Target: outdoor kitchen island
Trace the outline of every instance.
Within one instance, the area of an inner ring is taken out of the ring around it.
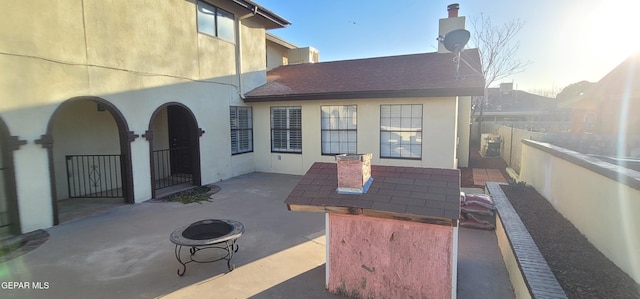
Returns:
[[[458,169],[443,169],[370,165],[371,154],[357,155],[341,155],[336,157],[337,163],[314,163],[285,201],[289,210],[326,213],[327,258],[326,263],[326,286],[330,292],[361,298],[455,298],[456,282],[458,227],[460,208],[460,174]]]

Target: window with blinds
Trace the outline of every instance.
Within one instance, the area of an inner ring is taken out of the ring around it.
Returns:
[[[357,105],[346,105],[344,106],[321,106],[321,135],[322,155],[349,154],[357,154]]]
[[[422,145],[423,109],[421,104],[408,104],[404,105],[380,105],[380,158],[421,159],[422,151]]]
[[[301,107],[271,107],[271,148],[272,152],[281,152],[302,153],[302,134]]]
[[[233,155],[250,152],[253,152],[253,136],[252,113],[252,108],[243,106],[230,106],[230,118],[231,140],[231,151]]]

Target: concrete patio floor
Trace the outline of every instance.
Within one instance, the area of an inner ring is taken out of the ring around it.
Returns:
[[[88,217],[67,222],[47,230],[50,235],[49,240],[36,249],[24,255],[0,264],[0,298],[254,298],[345,298],[330,294],[324,288],[325,242],[324,238],[325,218],[321,213],[288,212],[283,201],[301,176],[261,173],[252,173],[217,183],[221,191],[213,195],[213,202],[188,204],[174,203],[145,203],[123,206]],[[459,238],[458,277],[458,298],[514,298],[513,292],[497,244],[495,232],[460,228]],[[240,248],[233,259],[236,269],[228,274],[225,262],[205,264],[188,264],[186,274],[182,277],[175,275],[179,265],[174,256],[174,246],[169,240],[169,234],[176,228],[206,218],[229,218],[243,222],[247,231],[238,241]],[[9,288],[5,282],[29,282],[30,289]],[[34,289],[32,282],[40,282],[41,289]]]

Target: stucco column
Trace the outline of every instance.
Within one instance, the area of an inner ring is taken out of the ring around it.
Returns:
[[[38,144],[30,143],[23,146],[18,150],[14,152],[14,163],[16,186],[18,197],[19,214],[22,234],[38,229],[47,228],[53,226],[53,211],[51,193],[49,163],[47,149]]]
[[[152,189],[150,159],[150,149],[149,140],[146,138],[138,138],[134,141],[130,143],[133,174],[133,185],[134,199],[135,203],[142,202],[151,198],[152,196]]]
[[[464,96],[462,97],[458,97],[458,116],[457,137],[458,135],[457,151],[458,167],[468,167],[469,165],[470,144],[471,124],[472,101],[470,96]]]

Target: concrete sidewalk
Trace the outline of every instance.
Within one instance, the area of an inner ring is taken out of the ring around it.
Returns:
[[[287,211],[283,201],[299,180],[300,176],[261,173],[252,173],[217,183],[221,191],[213,195],[213,201],[199,204],[163,203],[144,203],[122,207],[90,217],[69,222],[49,229],[50,239],[38,248],[22,256],[0,264],[0,298],[249,298],[344,298],[328,293],[324,288],[324,263],[325,257],[324,236],[324,214]],[[188,264],[186,274],[180,278],[176,273],[179,265],[174,256],[174,246],[169,240],[169,234],[176,228],[205,218],[228,218],[238,220],[246,226],[246,232],[238,241],[240,248],[233,259],[236,269],[228,274],[225,262],[205,264]],[[514,296],[497,245],[494,232],[460,229],[458,278],[459,298],[478,298],[478,293],[487,298],[508,298]],[[9,282],[28,282],[29,288],[9,288]]]

